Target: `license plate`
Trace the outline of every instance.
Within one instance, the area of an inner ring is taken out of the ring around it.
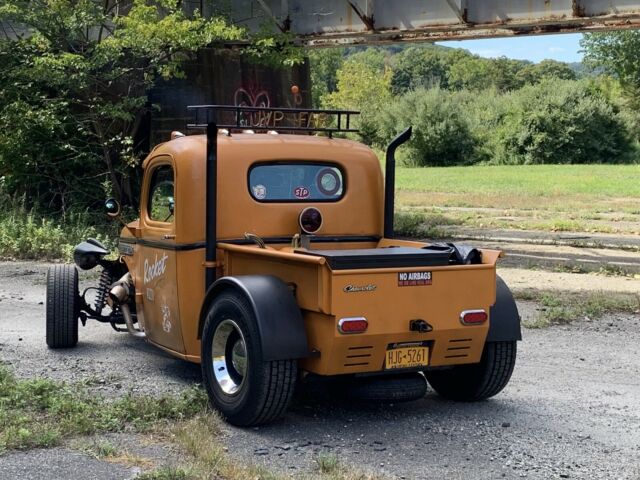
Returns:
[[[386,369],[407,368],[419,367],[428,365],[428,358],[429,348],[425,346],[412,346],[410,347],[404,347],[387,350],[385,366]]]

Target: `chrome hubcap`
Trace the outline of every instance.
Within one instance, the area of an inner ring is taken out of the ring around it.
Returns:
[[[217,327],[213,337],[212,345],[213,361],[213,367],[215,378],[220,388],[225,394],[232,395],[239,391],[245,380],[247,368],[247,351],[244,337],[238,325],[232,319],[225,319]]]

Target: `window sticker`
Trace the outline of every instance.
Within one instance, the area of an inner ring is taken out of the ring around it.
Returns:
[[[298,199],[307,199],[310,195],[310,193],[309,189],[303,186],[299,186],[294,189],[294,196]]]
[[[258,184],[253,187],[253,193],[255,198],[259,200],[265,199],[267,196],[267,187],[261,184]]]
[[[339,174],[339,172],[332,168],[325,168],[319,172],[316,180],[318,189],[323,195],[329,196],[333,196],[340,190],[342,186]]]

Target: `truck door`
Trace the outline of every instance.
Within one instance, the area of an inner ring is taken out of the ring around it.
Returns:
[[[184,346],[179,315],[176,280],[175,206],[175,173],[171,158],[167,156],[154,157],[148,165],[142,190],[141,209],[142,236],[139,240],[142,256],[138,274],[141,281],[142,304],[144,315],[145,330],[148,338],[151,342],[176,352],[184,353]]]

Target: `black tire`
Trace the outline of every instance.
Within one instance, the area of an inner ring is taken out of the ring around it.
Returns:
[[[293,360],[264,361],[256,320],[250,305],[244,296],[233,291],[228,291],[220,294],[211,305],[206,318],[201,341],[201,364],[203,380],[212,405],[231,423],[238,426],[251,426],[269,423],[281,416],[290,404],[295,388],[297,376],[297,362]],[[227,374],[237,387],[236,392],[225,392],[216,377],[213,361],[214,354],[213,335],[227,327],[234,329],[224,342],[224,347],[217,341],[218,348],[223,350]],[[244,374],[239,373],[241,369],[236,369],[235,363],[226,361],[235,350],[236,343],[242,341],[244,355]]]
[[[70,348],[76,346],[78,341],[79,302],[78,287],[78,273],[75,267],[71,265],[56,265],[49,268],[47,274],[46,309],[46,343],[51,348]]]
[[[351,400],[371,402],[404,402],[417,400],[425,396],[427,389],[427,383],[424,376],[420,373],[407,373],[409,374],[387,375],[352,379],[344,385],[346,397]]]
[[[517,341],[505,341],[503,342],[486,342],[480,364],[461,365],[448,369],[429,371],[425,372],[426,377],[433,389],[440,395],[451,400],[464,401],[480,401],[491,397],[499,393],[508,383],[512,374],[516,361]]]

